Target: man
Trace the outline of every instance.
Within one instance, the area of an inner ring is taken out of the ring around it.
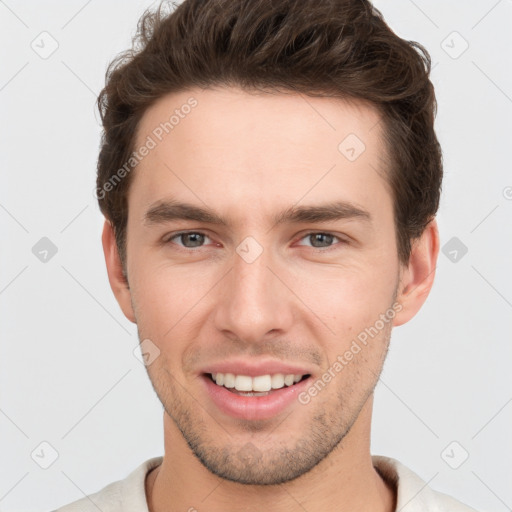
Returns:
[[[170,14],[148,12],[139,23],[138,51],[123,55],[112,64],[98,102],[105,130],[98,165],[97,196],[106,219],[102,240],[111,287],[125,316],[136,324],[149,376],[164,409],[165,454],[144,463],[124,479],[59,511],[280,511],[361,510],[378,512],[469,511],[469,507],[428,487],[416,474],[392,458],[370,455],[370,430],[374,391],[387,353],[392,327],[404,324],[418,312],[432,288],[439,245],[436,219],[442,176],[441,152],[433,127],[436,105],[428,53],[418,44],[397,38],[367,0],[186,0]]]

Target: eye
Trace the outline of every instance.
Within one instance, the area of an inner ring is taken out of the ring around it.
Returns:
[[[308,239],[310,240],[312,244],[311,247],[315,248],[319,248],[328,249],[333,248],[332,241],[337,240],[342,243],[345,241],[333,234],[324,232],[312,232],[305,235],[301,240]],[[303,245],[302,243],[298,245]]]
[[[167,239],[167,243],[176,240],[181,240],[182,244],[177,243],[178,246],[181,246],[187,249],[201,247],[205,240],[210,238],[203,233],[199,232],[180,232]]]
[[[173,235],[163,242],[168,243],[172,242],[174,244],[185,249],[189,249],[200,248],[207,244],[206,241],[211,240],[205,233],[192,231],[190,232],[180,232]],[[325,252],[331,249],[335,249],[337,244],[332,242],[338,241],[343,244],[345,240],[331,233],[325,232],[310,232],[303,236],[300,240],[308,240],[312,243],[309,246],[315,249],[319,249],[319,252]],[[297,245],[309,245],[300,243]]]

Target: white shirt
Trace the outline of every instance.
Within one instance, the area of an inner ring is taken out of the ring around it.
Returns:
[[[373,455],[372,460],[374,466],[385,480],[390,480],[397,490],[397,502],[396,511],[405,512],[477,512],[473,509],[450,496],[432,489],[417,475],[411,470],[396,460],[388,457]],[[161,464],[163,456],[152,458],[144,462],[128,475],[125,479],[111,483],[98,492],[81,499],[58,509],[54,512],[106,512],[149,512],[145,492],[145,483],[146,475],[154,468]]]

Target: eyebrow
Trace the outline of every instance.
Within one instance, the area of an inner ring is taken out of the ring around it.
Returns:
[[[303,206],[292,206],[274,216],[273,219],[274,225],[314,222],[325,222],[346,219],[360,219],[366,222],[371,222],[372,218],[369,212],[348,201],[336,201],[319,205]],[[207,207],[202,207],[174,200],[167,201],[160,201],[150,207],[143,216],[143,224],[150,226],[157,225],[178,220],[186,220],[228,227],[231,223],[229,219],[224,217]]]

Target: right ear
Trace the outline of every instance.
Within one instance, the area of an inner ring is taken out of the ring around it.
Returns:
[[[131,322],[136,323],[136,321],[132,305],[130,288],[127,280],[124,274],[115,238],[113,227],[109,220],[105,220],[102,236],[102,242],[108,276],[111,288],[124,314]]]

